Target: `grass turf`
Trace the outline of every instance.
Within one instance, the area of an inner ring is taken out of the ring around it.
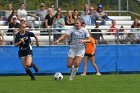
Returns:
[[[56,81],[53,79],[53,75],[45,76],[36,76],[36,80],[32,82],[28,76],[1,76],[0,79],[0,93],[140,93],[140,75],[138,74],[119,74],[117,75],[103,75],[99,76],[93,75],[80,76],[80,75],[75,76],[73,80],[71,81],[68,80],[69,76],[68,75],[64,75],[64,79],[60,81]]]

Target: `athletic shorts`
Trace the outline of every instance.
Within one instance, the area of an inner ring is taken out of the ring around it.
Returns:
[[[27,50],[29,49],[25,50],[19,50],[18,53],[19,58],[22,58],[28,55],[32,55],[31,56],[33,55],[32,50]]]
[[[85,53],[85,48],[78,48],[80,49],[76,48],[70,48],[68,54],[69,57],[75,58],[75,56],[79,56],[83,57]]]
[[[86,54],[85,52],[84,56],[86,56],[90,57],[95,56],[95,52],[94,54]]]

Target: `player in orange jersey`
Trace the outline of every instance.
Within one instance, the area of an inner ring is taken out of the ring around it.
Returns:
[[[98,68],[94,61],[95,49],[96,47],[94,37],[93,39],[90,35],[90,42],[86,42],[85,45],[85,49],[84,62],[84,67],[82,75],[81,73],[82,77],[84,75],[86,75],[87,65],[89,58],[91,62],[93,67],[94,67],[96,71],[96,75],[101,75],[101,74],[98,69]],[[89,33],[91,34],[90,31]]]

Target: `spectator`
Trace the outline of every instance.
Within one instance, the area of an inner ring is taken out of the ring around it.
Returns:
[[[100,25],[105,25],[105,21],[110,21],[111,20],[103,10],[103,7],[100,3],[97,7],[97,9],[96,13],[98,17],[98,20],[102,21],[100,23]]]
[[[121,26],[119,30],[119,36],[121,40],[124,40],[124,33],[125,31],[123,26]]]
[[[88,14],[89,12],[89,8],[88,4],[84,4],[83,10],[81,14],[82,15],[84,15],[84,10],[88,10]]]
[[[81,14],[81,19],[84,23],[85,22],[86,25],[91,25],[91,18],[88,14],[88,10],[86,10],[88,9],[84,10],[84,14],[82,16]]]
[[[48,8],[48,13],[45,18],[45,27],[48,28],[48,26],[52,26],[54,18],[52,8]]]
[[[39,18],[40,16],[40,21],[44,21],[45,19],[46,14],[47,16],[47,10],[45,8],[45,4],[44,3],[40,3],[40,7],[36,12],[36,14]]]
[[[11,15],[13,11],[13,7],[11,3],[7,5],[7,10],[5,12],[4,20],[7,21],[10,15]]]
[[[102,34],[100,29],[99,28],[99,22],[95,22],[97,23],[95,25],[97,26],[95,27],[96,29],[92,29],[91,31],[91,38],[92,36],[95,40],[96,44],[97,44],[101,43],[100,39],[101,41],[101,37],[103,42],[104,39],[103,34]],[[99,33],[92,33],[93,32],[101,32]]]
[[[17,11],[17,17],[19,21],[21,18],[27,18],[27,11],[25,9],[25,4],[24,3],[20,3],[20,6],[18,10]]]
[[[0,10],[0,22],[2,19],[2,12]]]
[[[134,40],[132,40],[136,43],[140,43],[140,33],[137,32],[139,32],[140,24],[138,21],[138,19],[135,19],[131,27],[132,28],[131,31],[132,33],[133,31],[132,36]]]
[[[63,19],[61,14],[59,13],[58,12],[55,16],[55,17],[53,21],[53,27],[56,28],[64,28],[65,23],[64,19]],[[54,30],[55,34],[54,32],[54,41],[58,39],[61,35],[62,34],[56,34],[57,32],[61,32],[63,30]]]
[[[59,6],[57,9],[57,13],[56,12],[55,16],[58,14],[61,14],[61,16],[64,20],[65,16],[62,14],[62,10]]]
[[[72,14],[70,10],[67,10],[67,13],[65,17],[65,21],[66,25],[74,25],[74,19],[72,18]]]
[[[116,24],[116,20],[112,20],[112,24],[110,28],[109,33],[110,31],[112,35],[116,35],[115,34],[117,31]]]
[[[13,15],[11,23],[9,24],[9,28],[8,32],[12,32],[12,33],[17,31],[17,28],[19,28],[19,23],[17,22],[17,18],[18,17],[14,16]],[[9,33],[6,35],[12,35],[14,34],[9,34]]]
[[[95,12],[93,7],[90,7],[89,11],[90,10],[89,14],[91,18],[91,25],[95,25],[96,21],[98,20],[98,16],[97,16],[96,12]]]
[[[76,9],[74,9],[72,14],[72,18],[75,19],[80,19],[80,16],[78,14],[78,10]]]
[[[52,10],[52,14],[55,15],[56,13],[54,5],[51,5],[50,7]]]
[[[16,16],[17,18],[17,14],[15,10],[13,10],[11,14],[8,18],[7,22],[8,26],[10,24],[12,20],[11,20],[13,16]],[[17,20],[18,22],[20,21],[18,20]]]
[[[0,32],[0,45],[4,45],[4,38],[2,32],[1,34],[1,29]]]

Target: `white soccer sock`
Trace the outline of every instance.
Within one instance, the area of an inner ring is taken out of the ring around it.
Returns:
[[[79,68],[72,68],[71,75],[70,77],[74,78],[73,77],[75,76],[78,69]]]

